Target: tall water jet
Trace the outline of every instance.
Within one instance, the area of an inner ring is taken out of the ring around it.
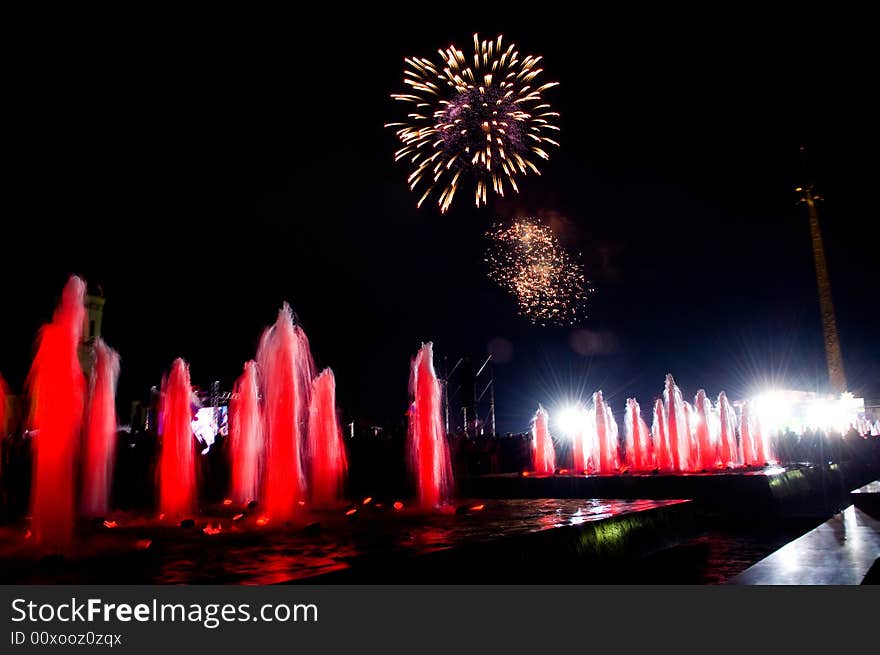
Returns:
[[[666,415],[665,416],[666,437],[672,462],[672,469],[676,471],[687,471],[690,467],[690,435],[686,423],[684,405],[681,393],[671,374],[667,374],[664,394]]]
[[[635,398],[627,398],[624,424],[626,439],[626,464],[632,471],[648,471],[654,468],[653,455],[648,427],[641,415],[639,404]]]
[[[8,393],[8,387],[2,375],[0,375],[0,455],[2,455],[2,444],[8,433],[7,426],[8,419],[6,406]],[[0,456],[0,479],[2,479],[3,470],[2,469],[2,456]]]
[[[755,415],[753,421],[753,425],[751,431],[751,435],[754,446],[755,464],[761,466],[771,463],[772,457],[770,452],[769,433],[766,426],[763,425],[759,415]]]
[[[115,408],[116,394],[116,387],[120,366],[120,359],[118,353],[109,347],[102,339],[98,338],[95,343],[93,355],[94,361],[90,378],[82,474],[82,489],[81,504],[83,513],[92,516],[99,516],[106,513],[110,508],[110,496],[116,447],[117,431],[117,420]]]
[[[243,373],[235,383],[230,404],[230,433],[228,454],[230,459],[230,496],[234,501],[244,504],[257,499],[260,491],[261,474],[263,467],[264,426],[259,401],[257,366],[256,361],[248,361],[244,366]]]
[[[712,410],[711,402],[706,396],[705,390],[699,389],[695,397],[695,401],[693,421],[693,431],[696,439],[699,467],[704,470],[710,470],[716,467],[719,461],[717,454],[717,433],[714,429],[714,414]]]
[[[195,440],[192,427],[192,391],[188,367],[182,358],[174,361],[170,374],[164,378],[162,383],[160,432],[161,448],[158,473],[159,491],[159,511],[169,520],[174,521],[191,516],[196,508]]]
[[[449,497],[453,481],[450,457],[441,415],[441,388],[436,376],[433,364],[433,345],[429,342],[424,344],[412,360],[409,387],[412,402],[410,406],[407,439],[408,464],[411,477],[415,484],[418,503],[422,509],[434,508]]]
[[[279,313],[275,324],[264,331],[260,343],[257,356],[260,372],[267,443],[266,453],[264,498],[266,512],[274,520],[289,520],[294,517],[300,502],[305,500],[305,485],[302,452],[308,415],[309,396],[314,367],[307,337],[301,328],[294,324],[292,311],[286,302]]]
[[[37,430],[33,447],[33,475],[31,492],[32,530],[36,543],[48,549],[64,549],[71,543],[73,536],[75,485],[75,463],[84,410],[85,380],[78,357],[77,348],[81,340],[85,311],[84,303],[85,283],[73,275],[66,284],[51,323],[44,325],[39,332],[37,350],[27,381],[31,402],[31,428]]]
[[[532,436],[533,470],[539,474],[554,474],[556,466],[554,445],[549,430],[549,414],[540,404],[533,419]]]
[[[604,401],[602,391],[596,391],[593,396],[593,414],[595,421],[595,430],[594,467],[598,473],[609,474],[619,472],[619,451],[618,428],[613,416],[611,409]]]
[[[687,467],[685,470],[693,471],[699,469],[699,455],[695,431],[694,428],[697,421],[696,412],[693,406],[687,401],[683,401],[684,419],[684,432],[687,438],[688,458]]]
[[[588,442],[589,437],[588,426],[588,422],[589,418],[587,410],[579,404],[575,410],[577,414],[577,425],[571,436],[572,444],[572,469],[577,473],[584,473],[588,468],[588,456],[590,449]]]
[[[736,418],[735,413],[729,402],[725,392],[723,391],[719,393],[717,404],[719,420],[719,454],[722,467],[735,466],[740,460],[738,449],[736,435]]]
[[[309,496],[312,505],[319,507],[331,507],[339,503],[343,496],[347,464],[346,452],[338,419],[336,406],[335,379],[332,370],[327,368],[315,379],[312,386],[306,449],[308,470]]]
[[[6,401],[8,394],[8,387],[5,380],[1,374],[0,376],[0,438],[5,438],[6,434],[6,424],[7,418],[6,405]]]
[[[661,470],[667,472],[673,470],[673,460],[666,427],[666,412],[662,401],[659,397],[655,402],[654,407],[654,414],[652,428],[652,434],[657,467]]]
[[[740,427],[740,439],[742,454],[742,461],[745,466],[749,466],[757,464],[755,444],[755,422],[751,415],[751,410],[749,402],[745,401],[741,406]]]

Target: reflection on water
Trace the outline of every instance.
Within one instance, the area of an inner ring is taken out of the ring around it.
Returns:
[[[643,511],[683,501],[551,499],[462,502],[459,507],[448,506],[432,514],[362,506],[357,514],[346,516],[344,511],[309,513],[307,523],[285,527],[268,521],[259,526],[255,516],[242,519],[237,509],[220,510],[213,517],[200,519],[189,529],[122,516],[114,517],[115,527],[111,530],[101,525],[83,526],[77,557],[48,565],[27,548],[22,532],[9,529],[0,531],[0,582],[28,583],[83,582],[182,584],[214,583],[243,584],[270,584],[300,580],[349,568],[357,559],[373,557],[406,558],[455,547],[490,541],[503,537],[598,521],[616,515]]]

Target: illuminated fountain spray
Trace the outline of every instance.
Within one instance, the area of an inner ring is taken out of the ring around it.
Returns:
[[[751,409],[748,401],[742,403],[740,414],[740,441],[744,465],[753,465],[756,463],[754,439],[753,436],[754,423],[751,416]]]
[[[533,419],[532,434],[532,450],[534,471],[539,474],[553,474],[556,468],[555,451],[549,428],[549,414],[540,404]]]
[[[717,420],[710,401],[706,396],[705,390],[699,389],[695,398],[694,413],[692,417],[692,428],[697,448],[699,467],[707,471],[714,469],[719,462],[717,444],[717,436],[718,432],[716,424]]]
[[[579,474],[587,471],[589,465],[588,458],[591,448],[589,441],[590,433],[588,424],[589,420],[589,413],[582,405],[578,404],[578,406],[571,411],[571,416],[566,417],[571,424],[568,429],[572,442],[572,467],[574,472]]]
[[[741,406],[740,429],[740,438],[744,465],[751,466],[763,466],[773,460],[767,438],[769,434],[761,424],[760,415],[754,409],[752,401],[744,401]]]
[[[778,462],[772,450],[772,436],[786,430],[803,433],[807,428],[843,433],[852,429],[865,436],[872,428],[864,413],[864,401],[846,392],[838,398],[821,396],[811,392],[776,390],[734,405],[722,391],[715,406],[701,388],[697,393],[693,405],[685,401],[672,376],[667,374],[662,398],[657,398],[653,407],[653,422],[650,431],[641,417],[638,402],[632,398],[627,400],[624,416],[626,467],[631,472],[659,471],[670,473],[706,472],[743,465],[762,466]],[[588,473],[613,474],[620,470],[617,427],[612,412],[599,391],[594,394],[593,409],[585,410],[579,405],[562,410],[558,415],[558,424],[564,434],[572,438],[573,466],[579,471],[581,462],[586,461]]]
[[[115,407],[115,395],[120,366],[120,357],[100,338],[95,341],[94,354],[94,364],[89,385],[89,392],[82,472],[82,494],[81,501],[83,514],[99,517],[110,509],[110,497],[117,436],[117,421]]]
[[[195,439],[192,426],[192,391],[188,366],[183,359],[178,358],[173,362],[170,374],[164,378],[162,383],[160,431],[161,445],[158,474],[159,490],[159,512],[168,520],[175,521],[192,516],[196,508]]]
[[[72,276],[64,287],[60,303],[53,316],[52,322],[42,327],[37,340],[37,350],[27,381],[31,402],[31,428],[37,431],[33,447],[33,477],[31,493],[32,529],[36,542],[47,549],[64,549],[71,543],[73,536],[75,486],[75,463],[84,410],[85,380],[78,357],[77,348],[81,339],[85,310],[84,306],[85,284],[80,278]]]
[[[668,446],[673,471],[685,471],[690,469],[690,442],[691,438],[686,420],[684,404],[681,393],[674,380],[672,374],[667,374],[664,393],[665,407],[665,425],[666,431],[665,442]]]
[[[285,303],[279,313],[275,324],[264,331],[259,345],[257,359],[260,369],[267,442],[264,495],[266,513],[274,520],[288,520],[294,517],[300,501],[305,501],[305,489],[302,453],[308,414],[310,390],[314,367],[307,337],[299,325],[294,325],[291,308]]]
[[[684,434],[687,440],[689,456],[686,470],[692,471],[699,469],[699,453],[694,428],[696,424],[696,413],[694,408],[688,401],[683,401],[684,419]]]
[[[449,452],[441,415],[441,388],[434,371],[432,342],[424,344],[412,360],[409,387],[412,400],[408,414],[407,446],[409,471],[416,488],[418,503],[422,509],[434,508],[448,498],[452,490],[453,479]]]
[[[335,381],[332,370],[327,368],[314,380],[311,393],[311,400],[306,448],[308,469],[309,497],[313,506],[326,507],[338,504],[343,497],[347,460],[336,408]]]
[[[760,421],[757,421],[753,435],[753,439],[755,446],[755,460],[757,465],[762,466],[770,462],[769,444],[767,439],[768,435]]]
[[[619,473],[619,451],[618,428],[611,409],[605,402],[601,391],[596,391],[593,396],[593,410],[591,415],[594,419],[594,445],[592,455],[592,472],[606,474]]]
[[[626,463],[630,470],[638,472],[653,470],[655,466],[653,449],[651,442],[651,436],[647,425],[641,416],[640,406],[635,398],[628,398],[624,418],[626,442]]]
[[[0,442],[1,444],[6,437],[8,432],[7,424],[8,418],[6,408],[6,399],[8,395],[8,388],[2,375],[0,375]],[[2,457],[0,457],[0,480],[2,477]]]
[[[654,407],[652,429],[652,433],[656,466],[662,471],[669,471],[673,469],[673,464],[666,426],[665,409],[662,401],[659,397],[655,402]]]
[[[257,499],[259,495],[262,466],[264,438],[263,420],[259,403],[258,379],[256,362],[250,361],[244,365],[244,371],[235,384],[230,406],[230,430],[229,451],[231,474],[230,496],[235,501],[243,504]]]
[[[735,412],[729,402],[725,392],[723,391],[719,393],[717,404],[718,408],[719,426],[719,453],[722,466],[727,467],[737,465],[741,459],[738,453],[738,448],[736,434],[736,417]]]

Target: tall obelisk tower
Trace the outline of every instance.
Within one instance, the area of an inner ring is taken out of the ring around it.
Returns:
[[[816,274],[823,333],[830,387],[834,392],[843,393],[847,387],[840,344],[823,241],[820,229],[816,202],[822,198],[813,193],[813,185],[807,182],[804,186],[795,188],[801,195],[801,202],[807,206]],[[802,145],[801,152],[805,155],[805,149]]]

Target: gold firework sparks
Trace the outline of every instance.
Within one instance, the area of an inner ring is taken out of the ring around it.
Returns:
[[[536,161],[549,159],[547,147],[560,145],[548,135],[560,129],[552,122],[559,116],[543,98],[543,93],[559,82],[538,83],[542,72],[540,56],[521,56],[515,45],[503,46],[503,35],[487,41],[474,34],[474,53],[470,59],[453,44],[445,50],[438,50],[440,62],[424,58],[405,58],[404,80],[409,92],[392,94],[392,98],[410,105],[405,121],[385,124],[394,128],[402,146],[395,154],[395,161],[407,161],[413,168],[407,179],[411,189],[424,188],[418,207],[434,192],[439,193],[438,204],[443,214],[448,210],[458,188],[468,180],[474,180],[476,206],[486,204],[489,189],[503,196],[506,186],[518,193],[517,177],[531,173],[540,174]]]
[[[586,302],[593,289],[585,277],[583,269],[572,255],[562,246],[550,227],[533,218],[520,218],[509,224],[496,223],[486,234],[490,244],[485,259],[489,266],[489,278],[516,297],[520,314],[540,325],[573,325],[583,320]]]

